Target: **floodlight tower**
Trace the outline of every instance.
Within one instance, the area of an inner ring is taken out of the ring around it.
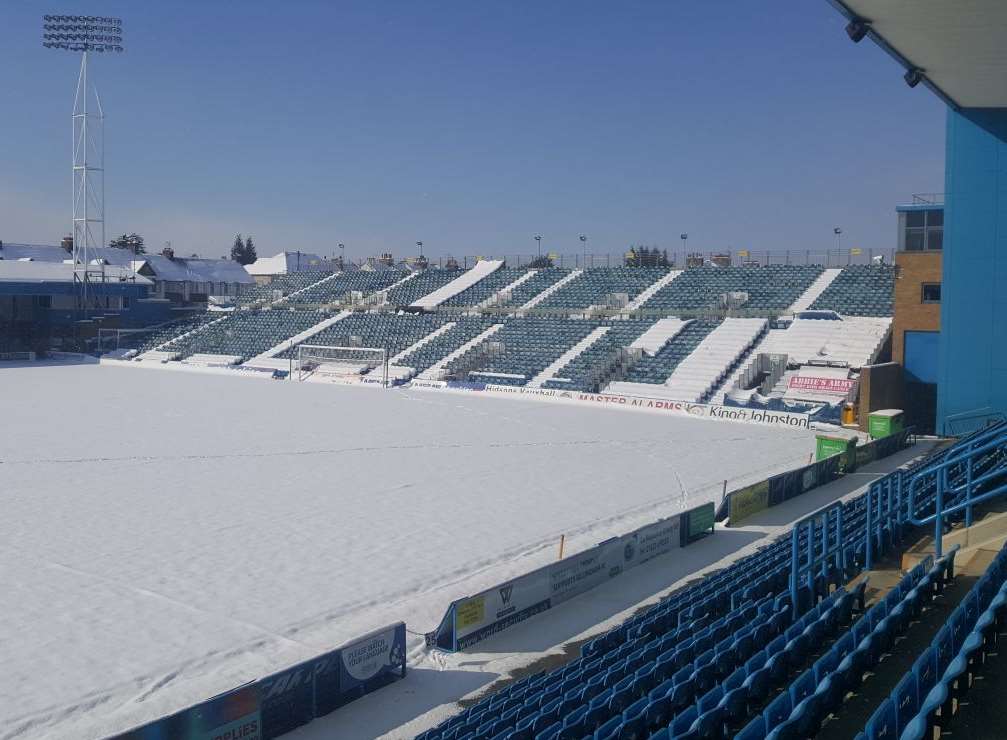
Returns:
[[[72,153],[73,157],[73,199],[72,203],[74,279],[79,291],[80,307],[87,311],[90,262],[97,246],[105,246],[104,215],[104,116],[97,88],[87,72],[90,52],[122,52],[122,19],[102,16],[43,15],[43,47],[82,53],[72,115],[73,127]]]

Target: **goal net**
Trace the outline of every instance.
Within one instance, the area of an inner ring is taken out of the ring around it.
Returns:
[[[312,377],[338,382],[372,382],[387,388],[388,382],[388,352],[383,348],[302,344],[298,346],[291,375],[299,381]]]

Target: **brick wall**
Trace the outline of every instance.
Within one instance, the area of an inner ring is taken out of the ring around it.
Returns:
[[[904,364],[904,331],[938,331],[940,327],[940,303],[922,303],[922,284],[927,283],[942,283],[942,253],[933,251],[927,252],[903,252],[896,253],[895,262],[899,269],[899,276],[895,283],[894,314],[892,329],[892,360],[900,364]]]

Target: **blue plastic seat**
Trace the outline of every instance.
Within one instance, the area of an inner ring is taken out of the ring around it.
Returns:
[[[735,735],[734,740],[765,740],[766,735],[765,720],[762,715],[757,715],[740,731]]]
[[[563,725],[559,722],[554,722],[535,735],[535,740],[553,740],[558,737]]]
[[[766,730],[771,732],[776,726],[788,719],[793,709],[792,702],[789,692],[784,691],[773,700],[766,708],[763,713]]]
[[[673,738],[679,738],[686,734],[690,729],[695,721],[698,717],[698,713],[695,705],[691,705],[687,709],[676,716],[670,727],[670,731]]]
[[[622,716],[616,716],[607,721],[594,732],[593,736],[594,740],[606,740],[610,738],[618,737],[617,732],[622,723]]]
[[[645,721],[647,726],[651,728],[656,728],[664,726],[670,722],[673,715],[671,710],[672,704],[671,694],[666,694],[656,699],[652,698],[645,711]]]
[[[916,673],[910,670],[900,681],[892,692],[892,697],[896,719],[896,737],[899,737],[919,708],[918,689]]]
[[[865,734],[868,740],[898,740],[897,725],[894,704],[890,698],[886,698],[882,702],[867,723]]]

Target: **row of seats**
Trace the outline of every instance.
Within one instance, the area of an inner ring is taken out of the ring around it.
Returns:
[[[536,270],[533,276],[511,291],[509,300],[503,301],[500,305],[514,308],[521,307],[569,275],[571,271],[566,269],[558,268],[545,268]]]
[[[768,325],[766,319],[740,318],[726,318],[679,364],[664,383],[666,393],[673,398],[694,402],[705,400],[709,393],[721,384],[740,360],[762,336]]]
[[[829,649],[822,650],[817,640],[809,640],[809,651],[819,653],[820,657],[794,680],[789,689],[776,697],[760,716],[755,717],[738,735],[739,740],[780,740],[813,737],[827,716],[840,710],[848,693],[860,687],[864,678],[891,650],[897,638],[906,633],[923,610],[953,577],[954,552],[936,562],[927,558],[906,575],[886,597],[876,603]]]
[[[626,294],[629,302],[668,273],[669,268],[637,267],[616,267],[614,268],[589,268],[582,270],[581,274],[537,304],[536,308],[541,309],[557,308],[564,309],[579,309],[597,305],[606,305],[607,298],[616,294]]]
[[[846,316],[893,316],[895,269],[893,265],[883,264],[871,265],[853,265],[846,267],[810,306],[810,310],[830,310]]]
[[[643,310],[676,311],[693,311],[718,307],[722,295],[733,292],[748,293],[748,299],[740,307],[747,310],[770,311],[785,311],[805,292],[823,271],[822,267],[815,265],[802,266],[770,265],[763,267],[721,267],[707,266],[688,269],[659,290],[642,305]]]
[[[512,318],[505,321],[503,327],[486,341],[500,344],[502,349],[499,353],[486,354],[472,367],[470,355],[481,352],[482,345],[476,346],[449,365],[449,373],[461,369],[467,370],[471,379],[507,385],[524,385],[565,352],[583,339],[598,326],[598,322],[585,320],[573,320],[557,318]]]
[[[328,271],[300,271],[291,273],[272,276],[270,283],[249,285],[242,288],[236,299],[237,305],[250,305],[258,303],[270,303],[313,284],[333,274]]]
[[[447,319],[435,314],[408,314],[400,315],[369,313],[353,313],[306,339],[307,344],[338,346],[356,346],[385,349],[389,359],[411,346],[443,325]],[[298,349],[294,346],[277,355],[282,358],[296,357]]]
[[[692,321],[654,355],[644,357],[633,366],[625,378],[626,382],[654,384],[663,384],[672,374],[681,362],[686,359],[707,336],[722,322],[718,319],[697,319]]]
[[[352,293],[359,292],[365,296],[384,290],[405,277],[405,273],[395,270],[373,271],[360,270],[359,271],[339,273],[326,279],[324,279],[289,297],[287,303],[294,306],[301,305],[311,305],[348,302]]]
[[[488,319],[473,317],[451,318],[454,325],[449,329],[397,361],[398,365],[412,368],[418,373],[425,371],[465,345],[490,327],[493,322]]]
[[[890,698],[885,700],[872,718],[867,729],[894,726],[900,740],[920,740],[933,737],[935,728],[942,734],[950,725],[977,677],[983,674],[989,654],[998,652],[999,634],[1003,631],[1007,614],[1007,546],[1006,544],[937,634],[931,645],[921,654],[911,670],[903,677]]]
[[[820,266],[771,265],[763,267],[722,267],[706,266],[684,270],[643,303],[642,309],[668,313],[718,308],[726,293],[746,293],[741,308],[769,312],[787,310],[823,272]],[[302,291],[293,302],[311,305],[342,300],[351,290],[369,293],[387,288],[408,275],[399,270],[341,272],[335,279],[329,272],[309,271],[274,276],[269,284],[248,286],[237,298],[239,306],[267,302]],[[587,268],[540,303],[540,309],[575,310],[605,304],[610,296],[625,294],[630,301],[667,275],[668,268],[646,267]],[[810,307],[857,316],[891,316],[895,271],[890,265],[853,265],[845,268]],[[462,270],[429,268],[392,290],[388,298],[391,305],[406,306],[462,275]],[[490,297],[525,274],[525,269],[500,268],[444,303],[452,307],[475,307]],[[533,270],[534,275],[515,289],[506,305],[520,307],[571,273],[558,267]],[[304,290],[317,284],[317,290]]]
[[[431,268],[420,272],[400,285],[390,290],[387,298],[389,303],[395,306],[408,306],[419,299],[446,285],[461,276],[464,271],[456,269],[449,270],[445,269]]]
[[[193,331],[210,322],[223,318],[225,314],[214,312],[201,312],[184,318],[178,319],[146,331],[121,335],[118,341],[118,349],[134,349],[139,353],[147,352],[183,334]]]
[[[214,354],[238,356],[242,362],[260,354],[323,320],[325,315],[316,311],[275,310],[233,312],[222,320],[193,333],[175,340],[164,347],[165,351],[180,353],[183,358],[195,354]]]
[[[601,378],[598,373],[606,362],[611,363],[617,360],[622,350],[631,344],[653,325],[654,320],[646,321],[627,320],[623,321],[607,322],[611,327],[607,333],[557,371],[555,377],[543,383],[543,388],[574,391],[598,391],[597,385]]]
[[[528,270],[512,268],[499,268],[463,291],[445,301],[440,305],[448,307],[476,307],[492,298],[495,294],[528,273]]]

